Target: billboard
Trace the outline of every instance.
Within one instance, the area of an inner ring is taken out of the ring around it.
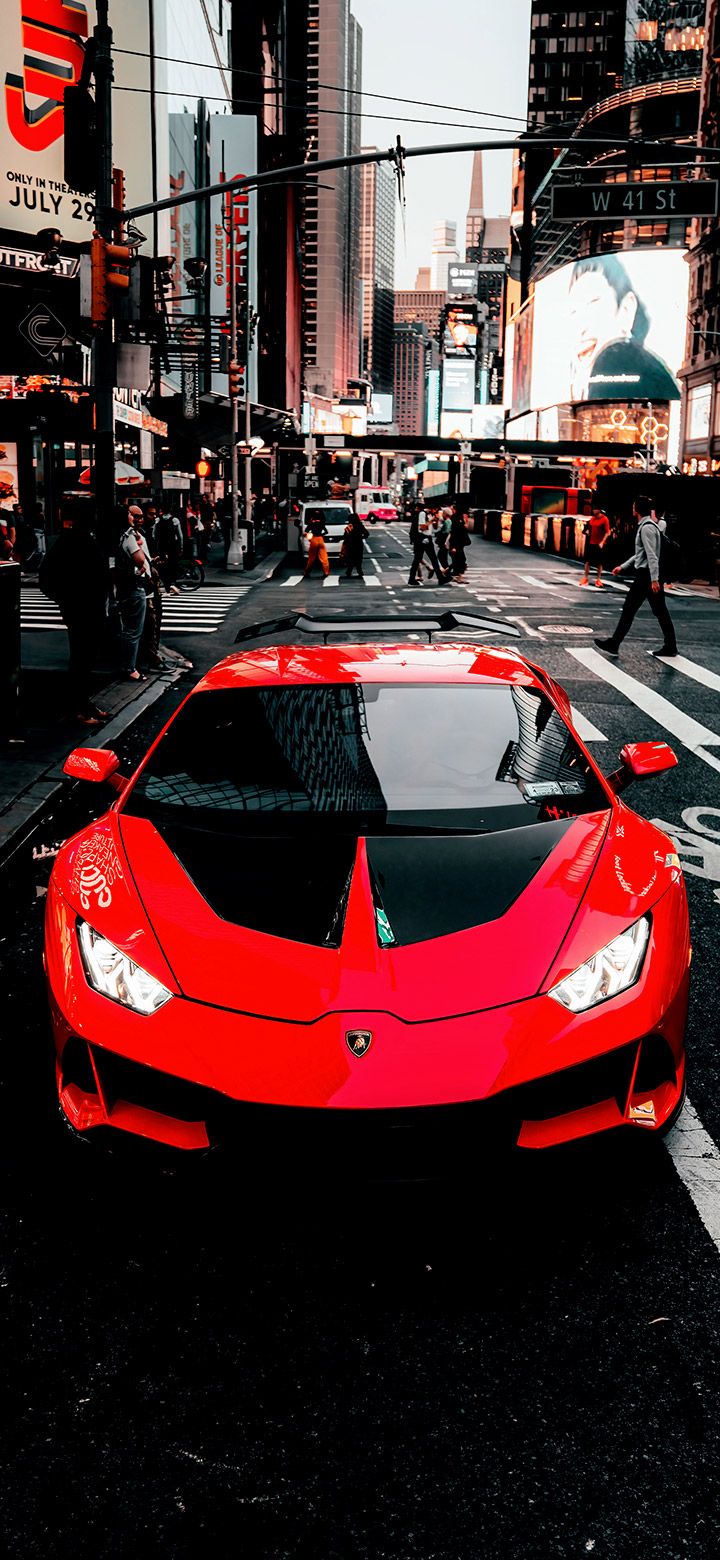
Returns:
[[[475,390],[475,359],[449,358],[443,361],[442,394],[442,410],[472,411],[476,399]]]
[[[18,502],[18,482],[17,449],[16,443],[0,444],[0,508],[12,510],[13,505]]]
[[[681,399],[677,374],[684,356],[689,272],[681,250],[641,248],[626,252],[598,255],[564,266],[537,284],[534,297],[529,405],[535,408],[564,403],[610,400],[672,401]],[[523,410],[523,376],[518,370],[518,329],[522,315],[516,321],[514,411]]]
[[[450,438],[462,440],[471,440],[472,434],[473,414],[471,410],[466,412],[460,411],[442,411],[440,418],[440,437],[445,438]]]
[[[368,423],[384,425],[393,424],[393,394],[374,392],[368,410]]]
[[[57,225],[66,240],[85,243],[92,234],[93,198],[76,194],[64,183],[64,89],[80,77],[85,46],[97,20],[93,0],[4,0],[0,9],[0,53],[5,67],[0,108],[0,227],[32,234],[44,226]],[[158,153],[156,172],[158,191],[154,189],[153,161],[147,149],[163,140],[157,129],[153,138],[151,83],[151,0],[126,0],[111,7],[115,49],[134,52],[116,55],[114,97],[114,163],[125,171],[127,199],[132,205],[150,201],[165,191],[166,180]],[[154,46],[159,54],[167,53],[159,17],[155,17]],[[165,96],[156,99],[156,114],[162,115]]]
[[[474,357],[476,353],[478,332],[477,317],[477,309],[475,305],[449,305],[445,311],[442,335],[442,352],[444,357]]]
[[[187,259],[200,253],[199,227],[200,203],[190,202],[173,208],[170,213],[170,251],[175,261],[172,277],[172,306],[182,312],[192,314],[196,313],[196,300],[187,292],[187,279],[183,272],[183,265]],[[196,188],[195,170],[196,156],[196,121],[194,113],[171,113],[169,117],[169,193],[175,195]]]
[[[236,244],[236,290],[238,299],[257,307],[257,240],[256,193],[240,191],[233,200],[229,192],[212,198],[210,217],[210,315],[229,319],[232,292],[230,270],[230,222],[234,221]],[[210,118],[210,184],[257,173],[257,121],[254,116],[212,114]],[[257,401],[257,334],[250,355],[250,398]],[[212,375],[212,388],[215,393],[227,395],[228,383],[226,374],[218,372]],[[239,358],[243,370],[241,394],[245,396],[244,375],[245,351]]]
[[[478,263],[451,263],[448,268],[448,296],[461,296],[477,298],[479,269]]]

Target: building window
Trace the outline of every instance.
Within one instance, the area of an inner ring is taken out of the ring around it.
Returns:
[[[711,383],[707,383],[691,387],[688,393],[688,401],[686,435],[688,441],[697,441],[709,439],[712,392]]]

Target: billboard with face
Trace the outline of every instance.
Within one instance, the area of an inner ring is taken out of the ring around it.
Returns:
[[[537,284],[534,295],[531,388],[531,407],[585,401],[672,401],[681,398],[677,374],[684,355],[689,272],[681,250],[647,248],[614,254],[592,256],[563,267]]]
[[[478,332],[476,305],[451,305],[446,308],[443,332],[443,357],[474,357],[476,352]]]

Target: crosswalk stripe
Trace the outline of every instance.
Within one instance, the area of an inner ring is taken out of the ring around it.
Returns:
[[[559,587],[548,582],[543,576],[527,574],[516,570],[517,577],[525,583],[534,587],[539,587],[557,595]]]
[[[572,716],[574,728],[583,742],[604,742],[609,739],[585,716],[576,707],[572,705]]]
[[[297,585],[303,577],[301,574],[288,576],[288,578],[279,582],[281,588],[289,588]]]
[[[365,581],[365,586],[368,588],[382,588],[382,579],[376,576],[366,576]]]
[[[715,691],[720,691],[720,675],[682,656],[679,655],[662,662],[671,669],[679,672],[699,683]]]
[[[596,650],[583,647],[573,648],[567,647],[567,653],[604,681],[619,690],[634,704],[707,764],[720,772],[720,758],[705,751],[708,747],[720,745],[720,736],[685,713],[659,694],[644,685],[601,656]]]
[[[323,582],[324,587],[329,587],[338,586],[339,584],[340,576],[331,574],[326,576]]]

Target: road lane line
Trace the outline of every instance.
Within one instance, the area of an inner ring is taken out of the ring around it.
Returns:
[[[565,647],[568,654],[604,681],[614,687],[679,741],[690,751],[714,768],[720,770],[720,758],[715,758],[705,750],[709,747],[720,745],[720,736],[685,713],[665,698],[626,673],[595,650],[583,647]]]
[[[692,1104],[687,1101],[683,1112],[666,1141],[666,1147],[677,1172],[687,1189],[704,1226],[716,1246],[720,1251],[720,1153],[700,1121]]]
[[[607,737],[579,710],[572,705],[572,716],[574,728],[583,742],[607,742]]]
[[[659,659],[671,669],[682,673],[686,676],[707,687],[716,691],[720,691],[720,675],[709,670],[703,666],[688,659],[681,655],[666,659],[655,657],[655,659]],[[647,653],[652,656],[652,651]]]

